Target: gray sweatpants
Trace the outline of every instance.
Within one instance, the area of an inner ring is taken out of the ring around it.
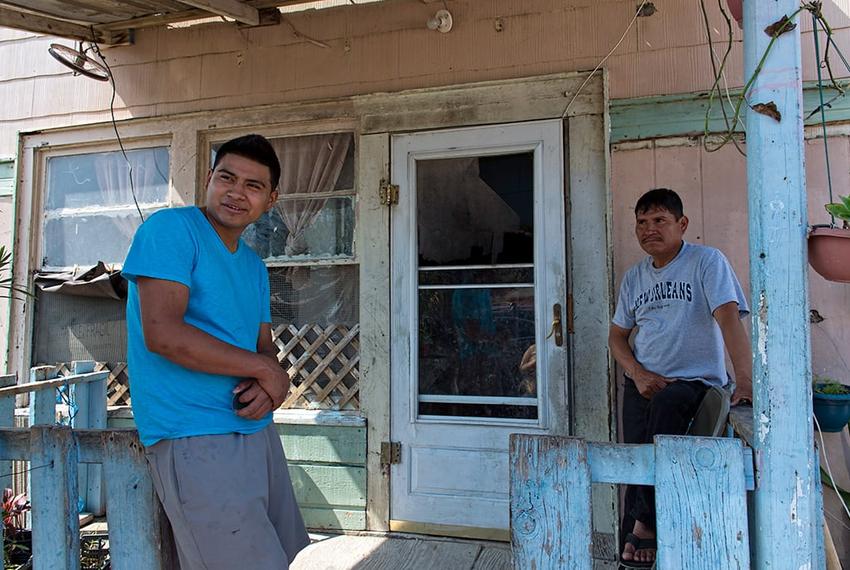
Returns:
[[[251,435],[233,434],[200,436],[160,441],[145,449],[154,485],[172,527],[182,570],[229,570],[241,568],[256,570],[285,570],[299,551],[310,543],[294,495],[283,450],[275,426],[271,425]]]

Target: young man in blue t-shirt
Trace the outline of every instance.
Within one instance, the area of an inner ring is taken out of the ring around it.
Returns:
[[[688,224],[679,195],[668,189],[654,189],[643,195],[635,206],[637,240],[648,256],[628,270],[623,280],[609,336],[609,345],[615,359],[625,373],[623,412],[624,439],[626,443],[652,443],[655,435],[685,434],[709,385],[723,387],[729,382],[725,364],[724,344],[733,365],[737,385],[731,399],[733,405],[752,399],[750,343],[740,319],[750,311],[740,285],[726,257],[717,249],[688,243],[683,240]],[[652,566],[656,552],[654,495],[652,486],[628,486],[626,493],[624,527],[627,533],[620,559],[629,566]],[[633,344],[628,343],[634,329]]]
[[[309,543],[293,492],[281,443],[270,416],[284,402],[290,381],[276,358],[277,349],[272,340],[268,273],[261,259],[239,238],[245,228],[274,206],[281,167],[270,142],[256,134],[233,139],[221,146],[206,180],[206,206],[165,209],[154,214],[137,230],[122,272],[129,282],[127,311],[129,364],[134,415],[156,490],[172,526],[182,569],[282,569]]]

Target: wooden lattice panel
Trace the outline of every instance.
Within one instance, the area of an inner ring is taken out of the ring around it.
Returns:
[[[287,369],[292,380],[292,389],[282,408],[351,410],[359,409],[359,324],[350,328],[340,325],[321,326],[308,324],[299,328],[293,325],[280,325],[273,331],[273,339],[279,350],[278,358]]]
[[[108,363],[110,362],[97,362],[93,371],[97,372],[105,370],[109,371],[107,382],[107,406],[127,406],[131,405],[128,370],[126,363],[122,362]],[[72,374],[69,363],[61,363],[58,365],[58,376],[64,376]]]

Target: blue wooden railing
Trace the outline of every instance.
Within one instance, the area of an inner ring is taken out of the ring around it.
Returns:
[[[752,454],[739,439],[678,436],[657,436],[654,445],[627,445],[592,443],[576,438],[513,434],[511,438],[511,538],[515,569],[589,570],[593,567],[591,489],[592,483],[655,485],[658,535],[657,567],[663,569],[750,569],[750,557],[746,491],[754,488]]]
[[[11,461],[29,461],[29,493],[31,502],[33,566],[35,570],[76,570],[80,568],[79,499],[84,499],[88,509],[97,514],[105,512],[108,524],[110,561],[112,570],[168,569],[177,567],[170,527],[154,492],[141,445],[136,430],[106,429],[106,372],[93,372],[93,362],[77,362],[71,376],[57,378],[54,367],[39,367],[32,370],[29,384],[16,385],[14,376],[0,377],[0,438],[0,477],[11,476]],[[72,426],[56,425],[57,390],[63,389],[72,394],[75,409]],[[30,428],[13,428],[15,396],[32,392],[29,404]]]

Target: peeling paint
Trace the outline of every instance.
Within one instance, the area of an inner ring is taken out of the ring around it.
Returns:
[[[759,442],[763,444],[765,442],[766,438],[770,431],[770,419],[763,411],[759,417],[758,434]]]
[[[768,308],[765,290],[761,290],[759,297],[759,306],[757,316],[758,339],[757,350],[759,356],[763,367],[767,368],[767,348],[768,326],[768,320],[767,316]]]

